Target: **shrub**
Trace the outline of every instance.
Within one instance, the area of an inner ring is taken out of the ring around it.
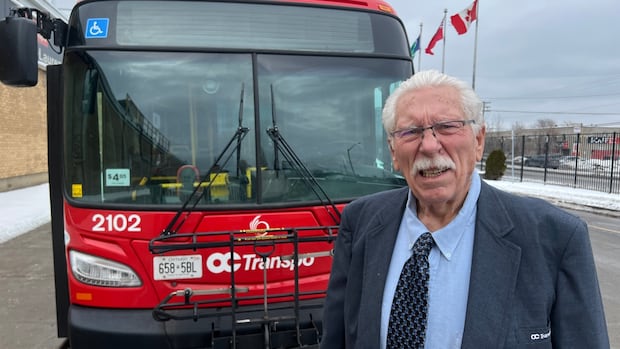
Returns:
[[[506,163],[505,165],[506,158],[502,150],[496,149],[491,152],[488,157],[486,161],[485,171],[484,176],[485,179],[495,180],[499,179],[503,176],[506,169]]]

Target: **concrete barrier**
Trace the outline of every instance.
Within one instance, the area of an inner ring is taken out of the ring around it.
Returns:
[[[4,192],[12,190],[19,189],[36,185],[48,182],[48,172],[41,172],[43,173],[38,173],[19,176],[7,178],[0,178],[0,192]]]

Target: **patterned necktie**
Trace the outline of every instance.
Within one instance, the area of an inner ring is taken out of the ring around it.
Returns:
[[[412,254],[403,267],[394,296],[390,316],[387,338],[387,349],[405,348],[410,349],[423,348],[426,328],[429,271],[428,256],[434,242],[430,232],[426,232],[417,239]]]

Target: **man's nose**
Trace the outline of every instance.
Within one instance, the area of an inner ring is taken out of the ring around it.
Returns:
[[[427,127],[422,133],[420,143],[420,150],[423,151],[427,151],[431,152],[436,151],[439,147],[440,142],[439,141],[437,137],[433,128],[431,127]],[[426,130],[428,130],[430,134],[427,134]]]
[[[423,139],[426,132],[426,130],[429,130],[434,138],[438,138],[437,137],[435,133],[434,126],[430,126],[425,128],[424,129],[422,132],[421,138],[422,137]]]

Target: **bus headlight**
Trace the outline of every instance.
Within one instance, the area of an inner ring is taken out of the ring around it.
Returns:
[[[106,287],[132,287],[141,286],[142,282],[135,272],[127,266],[110,260],[94,256],[71,250],[69,253],[71,269],[74,276],[80,282],[90,285]]]

